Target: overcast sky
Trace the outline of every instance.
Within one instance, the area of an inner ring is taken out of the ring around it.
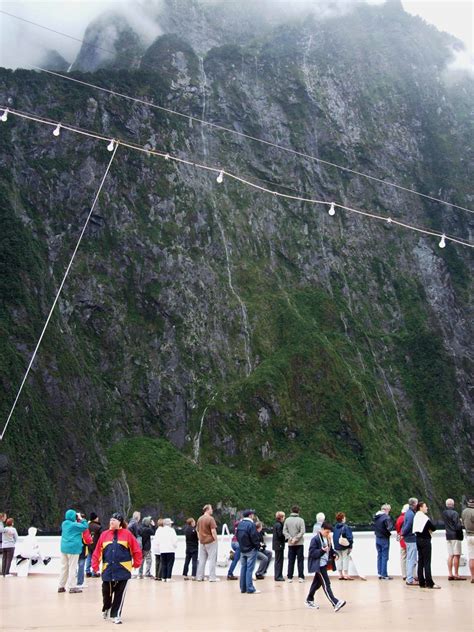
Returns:
[[[83,37],[85,29],[91,20],[106,9],[121,8],[133,19],[138,20],[138,12],[130,9],[135,2],[123,0],[0,0],[0,8],[4,11],[14,14],[79,38]],[[36,51],[47,43],[47,47],[57,49],[69,61],[73,60],[78,51],[80,44],[61,36],[50,33],[0,13],[0,66],[16,67],[33,58]],[[463,41],[469,52],[469,56],[465,56],[464,63],[468,60],[472,61],[473,47],[473,0],[403,0],[403,5],[406,11],[420,16],[441,30],[447,31]],[[299,3],[306,5],[312,0],[288,0],[293,6]],[[366,0],[373,4],[381,3],[385,0]],[[349,7],[355,0],[345,0]],[[142,4],[146,4],[146,0],[142,0]],[[158,29],[154,37],[160,33]],[[281,2],[285,0],[275,0]]]

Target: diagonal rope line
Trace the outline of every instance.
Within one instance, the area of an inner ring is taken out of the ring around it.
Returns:
[[[88,215],[85,222],[62,280],[37,343],[16,396],[5,424],[0,437],[2,441],[6,431],[15,409],[18,401],[31,369],[43,338],[64,285],[69,273],[89,222],[114,159],[119,145],[120,144],[116,143],[113,152],[99,187]]]
[[[118,140],[96,134],[86,130],[27,113],[0,106],[5,112],[21,118],[54,127],[59,125],[62,129],[88,137],[104,141],[117,142],[123,147],[143,153],[149,156],[156,156],[174,162],[190,166],[227,177],[267,194],[280,198],[303,202],[318,205],[334,206],[356,214],[403,227],[427,235],[444,238],[458,244],[474,248],[474,244],[446,233],[442,233],[405,223],[390,216],[382,216],[378,214],[346,206],[339,203],[287,194],[264,187],[221,168],[198,163],[192,160],[172,155],[163,151],[148,149],[122,139]]]
[[[183,113],[172,109],[157,105],[152,102],[124,94],[50,70],[32,64],[28,64],[31,68],[108,93],[115,96],[136,102],[195,122],[257,142],[274,147],[278,149],[331,167],[393,187],[450,207],[461,210],[474,214],[474,210],[428,195],[407,187],[346,167],[325,160],[261,138],[252,136],[224,126],[192,116]],[[116,51],[112,51],[62,32],[2,10],[0,13],[65,37],[81,43],[86,46],[94,48],[115,55]]]
[[[116,55],[117,51],[110,50],[76,37],[51,28],[42,24],[41,24],[8,12],[2,9],[0,13],[16,19],[23,22],[40,28],[55,34],[60,35],[77,42],[82,44],[87,47],[94,48],[101,51],[109,53],[112,55]]]
[[[266,145],[291,154],[300,157],[361,177],[419,196],[455,209],[462,210],[474,214],[474,210],[420,192],[414,189],[407,187],[346,167],[282,145],[229,128],[219,124],[215,123],[162,106],[156,104],[151,101],[135,97],[75,78],[31,64],[27,64],[32,68],[51,75],[104,92],[111,95],[144,105],[148,107],[169,113],[217,130],[236,135],[243,138]]]

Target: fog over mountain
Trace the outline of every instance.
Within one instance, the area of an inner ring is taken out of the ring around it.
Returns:
[[[50,50],[57,52],[69,65],[73,63],[79,51],[80,43],[51,31],[61,32],[79,40],[87,38],[87,27],[100,16],[109,15],[122,16],[139,37],[145,48],[163,31],[159,21],[167,6],[174,6],[174,0],[108,0],[86,1],[72,0],[67,3],[57,2],[6,1],[2,3],[2,10],[47,27],[52,31],[44,30],[34,25],[0,14],[1,35],[0,66],[12,68],[43,64]],[[350,12],[363,3],[371,5],[383,4],[385,0],[290,0],[195,0],[190,0],[189,6],[197,5],[219,13],[232,13],[237,7],[240,15],[254,16],[260,24],[273,25],[310,14],[317,19],[325,19]],[[472,70],[472,43],[471,50],[453,50],[453,70]],[[100,48],[113,47],[117,32],[112,28],[103,38]],[[461,2],[452,3],[453,12],[460,9]],[[399,0],[387,0],[401,5]],[[415,3],[406,2],[410,9]]]

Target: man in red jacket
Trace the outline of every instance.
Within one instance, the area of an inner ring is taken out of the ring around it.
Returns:
[[[406,504],[402,508],[401,513],[398,517],[395,523],[395,527],[397,534],[397,541],[399,541],[400,547],[400,561],[403,580],[406,580],[407,576],[407,565],[406,563],[407,559],[407,555],[406,544],[403,537],[402,533],[402,529],[404,521],[405,515],[410,505]]]
[[[101,574],[102,580],[103,606],[102,611],[104,619],[111,618],[115,624],[122,624],[121,615],[127,582],[131,577],[131,569],[140,567],[142,560],[142,553],[139,543],[133,535],[127,528],[123,515],[115,512],[110,519],[109,529],[102,533],[94,550],[92,558],[92,569],[94,573],[99,573],[99,564],[102,560],[102,570]]]

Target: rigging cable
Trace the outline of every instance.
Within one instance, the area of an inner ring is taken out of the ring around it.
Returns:
[[[9,114],[50,126],[55,127],[55,130],[61,129],[110,143],[117,142],[122,146],[151,156],[155,156],[218,174],[216,179],[219,184],[225,176],[258,190],[276,197],[318,205],[330,206],[329,214],[333,215],[335,207],[364,216],[428,235],[441,238],[440,247],[444,248],[447,240],[469,247],[474,247],[470,242],[446,234],[412,225],[391,217],[357,209],[339,203],[293,195],[271,190],[219,167],[214,167],[176,156],[137,145],[124,140],[118,140],[73,126],[9,108],[5,108],[0,119],[6,121]]]
[[[54,300],[31,358],[16,396],[0,436],[0,441],[2,441],[8,426],[35,359],[41,343],[66,280],[82,240],[84,234],[97,202],[117,151],[119,144],[115,142],[112,155],[109,162],[98,189],[92,205],[82,229],[71,257]]]

